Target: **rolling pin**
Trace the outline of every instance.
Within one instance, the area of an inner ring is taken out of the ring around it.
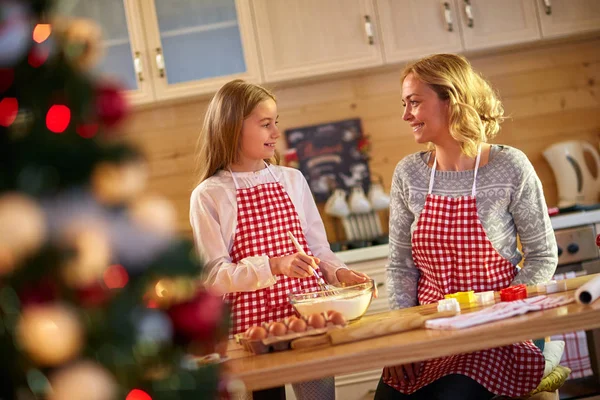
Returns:
[[[359,323],[341,328],[337,329],[333,329],[321,335],[311,336],[296,339],[290,343],[292,349],[303,349],[325,344],[335,345],[373,338],[381,336],[403,332],[423,327],[427,320],[446,317],[451,317],[456,315],[456,311],[445,311],[427,315],[423,315],[417,314],[375,321],[371,321],[363,324]]]
[[[586,283],[599,276],[600,274],[590,274],[572,278],[568,278],[563,280],[559,280],[556,282],[558,289],[555,293],[563,292],[577,289]],[[543,294],[546,294],[545,286],[541,288],[536,285],[531,286],[527,286],[527,291],[528,297],[531,297]],[[499,291],[498,296],[499,298]]]

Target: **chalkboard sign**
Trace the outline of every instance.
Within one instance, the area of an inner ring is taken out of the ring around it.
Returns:
[[[298,157],[299,168],[307,179],[316,202],[325,202],[334,188],[341,188],[348,193],[352,187],[361,185],[366,194],[370,185],[370,173],[366,157],[359,151],[358,142],[363,137],[360,119],[352,119],[305,127],[293,128],[285,131],[288,147],[295,149]]]

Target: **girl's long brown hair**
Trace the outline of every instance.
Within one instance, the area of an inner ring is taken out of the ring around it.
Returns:
[[[201,132],[198,138],[196,164],[197,168],[198,184],[215,174],[219,170],[224,168],[237,161],[243,122],[252,112],[257,105],[263,101],[269,99],[275,100],[275,96],[268,90],[260,86],[238,79],[229,82],[222,86],[212,99],[208,107]],[[264,161],[275,163],[276,159]]]

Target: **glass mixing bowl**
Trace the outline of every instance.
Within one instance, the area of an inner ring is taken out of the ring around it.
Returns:
[[[335,287],[334,289],[314,292],[294,293],[289,294],[290,302],[299,314],[306,317],[315,313],[324,313],[330,310],[340,311],[347,321],[351,321],[356,320],[363,316],[370,304],[373,297],[374,289],[374,283],[372,279],[364,283],[347,286]]]

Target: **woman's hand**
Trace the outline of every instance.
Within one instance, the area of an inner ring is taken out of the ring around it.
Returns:
[[[401,365],[386,367],[384,367],[383,374],[383,380],[386,381],[398,384],[415,384],[418,375],[422,366],[422,362],[415,362],[417,363],[412,363]]]
[[[341,268],[336,271],[336,277],[340,283],[351,284],[357,284],[365,282],[371,279],[365,274],[360,272],[345,268]]]
[[[293,278],[306,278],[311,276],[315,273],[312,271],[318,269],[319,258],[300,253],[295,253],[290,255],[279,257],[273,257],[269,259],[271,270],[274,275],[284,275]]]
[[[370,279],[367,275],[361,272],[356,271],[349,269],[341,268],[336,271],[336,276],[339,282],[347,285],[351,285],[363,283],[369,281]],[[373,292],[376,299],[378,296],[377,288],[375,287]]]

